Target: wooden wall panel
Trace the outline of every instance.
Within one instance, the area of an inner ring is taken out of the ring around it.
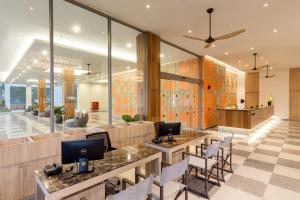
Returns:
[[[248,108],[252,107],[255,108],[258,104],[259,106],[259,72],[255,72],[253,73],[247,73],[245,79],[245,95],[246,107]]]
[[[152,122],[160,121],[160,40],[159,36],[153,34],[148,32],[147,34],[146,32],[147,38],[147,52],[146,56],[147,62],[147,115],[148,121],[154,121]],[[137,45],[141,45],[143,44],[139,44]]]
[[[290,69],[290,120],[295,121],[300,121],[300,68],[294,68]]]
[[[65,114],[65,119],[73,118],[75,113],[75,103],[74,84],[74,70],[72,69],[64,69],[63,74],[63,98]]]
[[[45,80],[38,80],[38,111],[40,112],[44,112],[45,110],[45,103],[46,99],[45,95],[46,89],[46,85]]]

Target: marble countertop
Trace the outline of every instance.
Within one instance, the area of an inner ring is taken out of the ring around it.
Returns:
[[[252,108],[245,108],[243,109],[231,107],[225,108],[219,108],[216,110],[225,110],[240,111],[254,111],[263,109],[268,108],[271,106],[262,106],[264,107],[254,108],[250,109]]]
[[[151,141],[147,142],[150,144],[155,145],[166,148],[172,148],[178,146],[196,139],[200,139],[202,137],[207,135],[208,133],[203,132],[191,131],[184,131],[184,132],[177,136],[172,136],[175,138],[176,142],[171,143],[165,142],[159,143],[161,144],[156,144]]]
[[[95,168],[93,172],[82,174],[77,174],[73,177],[68,179],[62,180],[61,178],[62,174],[56,176],[48,177],[44,174],[43,170],[34,172],[36,176],[45,187],[49,193],[52,193],[63,189],[76,184],[87,180],[95,177],[109,172],[127,165],[145,158],[160,152],[159,150],[154,149],[150,147],[146,147],[143,145],[138,145],[136,146],[130,146],[118,149],[111,152],[105,153],[104,158],[105,159],[99,160],[94,161]],[[64,168],[71,165],[64,165]]]

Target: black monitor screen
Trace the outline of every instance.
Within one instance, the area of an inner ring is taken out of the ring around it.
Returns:
[[[86,139],[88,140],[83,140],[65,141],[61,143],[62,164],[67,164],[71,163],[78,162],[80,158],[87,158],[90,160],[96,160],[103,159],[104,155],[104,139]]]
[[[159,137],[171,135],[180,135],[181,125],[181,123],[179,122],[173,122],[171,123],[163,123],[159,124]]]

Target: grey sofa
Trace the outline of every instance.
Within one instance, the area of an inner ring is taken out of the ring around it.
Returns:
[[[71,127],[69,128],[76,127],[86,127],[87,123],[88,123],[89,117],[88,113],[82,113],[81,112],[77,113],[74,117],[74,119],[69,119],[64,122],[64,125],[67,127]]]

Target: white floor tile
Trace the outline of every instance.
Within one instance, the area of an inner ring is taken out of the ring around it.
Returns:
[[[299,179],[300,181],[300,170],[298,169],[288,167],[280,165],[276,165],[273,172],[274,173],[278,174],[292,178]]]
[[[235,174],[236,174],[249,178],[260,181],[266,184],[268,184],[270,180],[272,174],[273,173],[262,170],[242,165],[237,168],[237,170],[235,170]]]
[[[265,193],[263,199],[268,200],[296,200],[300,199],[300,194],[283,188],[277,186],[271,185],[270,184],[267,188]]]
[[[231,187],[226,185],[224,185],[212,196],[211,200],[260,200],[262,199],[256,196],[242,191]]]
[[[252,153],[249,157],[249,158],[261,161],[270,163],[275,164],[276,164],[278,158],[276,157],[266,155],[257,153]]]

